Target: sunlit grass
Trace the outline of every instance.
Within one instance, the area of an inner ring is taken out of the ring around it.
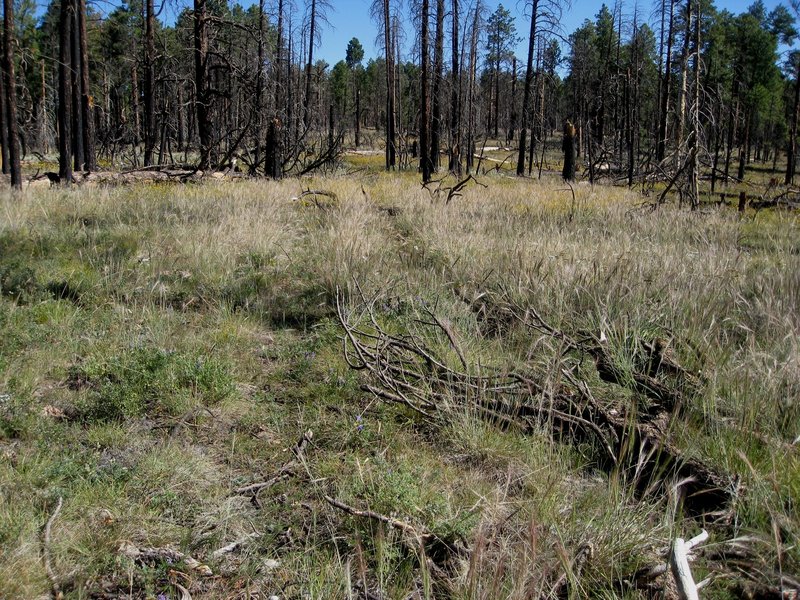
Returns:
[[[165,565],[145,569],[118,555],[119,545],[170,546],[209,563],[221,579],[194,582],[193,595],[215,597],[235,589],[318,598],[344,597],[360,582],[395,597],[431,593],[430,574],[398,533],[374,522],[345,516],[322,501],[324,494],[465,540],[469,553],[450,575],[453,598],[520,598],[547,593],[584,543],[592,543],[594,557],[576,580],[582,594],[613,595],[621,578],[656,558],[658,548],[696,528],[662,496],[635,497],[622,475],[597,470],[590,445],[553,441],[546,426],[527,434],[486,424],[466,409],[437,429],[361,391],[359,377],[344,362],[333,308],[338,294],[351,304],[381,296],[391,326],[405,326],[403,307],[424,302],[452,323],[470,362],[484,366],[522,366],[544,374],[547,386],[558,387],[562,360],[558,343],[517,326],[490,333],[464,299],[500,292],[537,309],[548,322],[571,333],[604,333],[619,364],[632,364],[640,342],[664,337],[680,362],[704,380],[672,435],[686,452],[742,477],[747,490],[738,500],[732,534],[751,534],[765,541],[765,565],[779,556],[787,573],[799,567],[798,549],[789,542],[775,546],[775,526],[786,541],[799,533],[800,480],[794,442],[798,435],[800,380],[800,222],[793,214],[762,211],[741,216],[723,206],[690,214],[669,204],[652,211],[637,192],[579,183],[570,190],[553,172],[529,181],[490,171],[452,200],[420,186],[417,173],[379,174],[382,155],[347,155],[350,166],[369,168],[355,175],[297,180],[37,190],[0,200],[0,597],[37,597],[50,589],[41,558],[41,530],[61,496],[65,507],[54,524],[52,555],[69,597],[80,598],[106,587],[145,596],[172,589]],[[308,428],[315,432],[304,461],[252,503],[231,490],[272,477],[294,456],[290,449]],[[255,532],[260,534],[228,557],[212,559],[212,551]],[[621,397],[583,369],[598,394]],[[322,203],[301,195],[308,189],[333,192]],[[722,596],[725,582],[711,585]]]

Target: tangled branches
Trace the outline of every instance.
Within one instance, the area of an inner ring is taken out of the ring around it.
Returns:
[[[575,369],[561,368],[562,379],[557,386],[544,386],[545,375],[526,370],[503,370],[482,365],[471,367],[450,325],[427,308],[423,309],[426,318],[414,319],[418,332],[393,332],[377,318],[374,301],[363,298],[360,305],[349,310],[337,299],[337,315],[344,332],[344,355],[349,366],[366,374],[362,389],[384,400],[404,405],[432,423],[442,424],[457,412],[471,411],[479,418],[505,428],[515,428],[527,434],[548,427],[554,438],[571,442],[594,441],[599,449],[598,465],[608,470],[619,469],[631,474],[630,483],[639,493],[674,490],[682,497],[686,510],[694,514],[728,516],[727,507],[735,490],[734,479],[718,472],[700,459],[684,457],[668,436],[671,420],[681,408],[681,394],[646,372],[635,372],[632,379],[624,377],[609,352],[592,336],[574,337],[547,324],[533,308],[522,308],[509,302],[504,310],[522,325],[560,340],[566,351],[593,357],[600,380],[623,385],[654,400],[651,409],[643,414],[619,398],[599,399]],[[444,352],[434,350],[428,341],[444,335],[461,368],[452,367]],[[663,368],[664,358],[653,369]]]

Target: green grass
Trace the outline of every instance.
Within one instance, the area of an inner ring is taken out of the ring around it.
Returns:
[[[416,174],[374,175],[382,157],[350,156],[345,161],[368,170],[359,175],[298,181],[208,183],[203,185],[34,190],[0,200],[0,598],[33,598],[49,593],[42,557],[42,530],[61,496],[65,506],[53,523],[50,553],[67,598],[85,598],[102,591],[140,598],[178,597],[174,572],[195,597],[358,597],[359,586],[388,597],[521,598],[547,594],[565,572],[574,597],[644,597],[622,582],[638,569],[653,564],[674,536],[690,537],[703,525],[678,510],[668,494],[635,494],[632,471],[602,469],[596,443],[552,435],[546,422],[525,431],[486,423],[455,397],[435,424],[361,390],[368,376],[347,367],[335,310],[337,296],[351,309],[373,298],[378,321],[394,334],[420,330],[425,307],[449,321],[471,371],[493,368],[534,372],[549,393],[564,385],[562,368],[574,368],[600,400],[646,407],[646,398],[599,380],[589,360],[567,353],[558,341],[507,319],[490,303],[501,296],[535,308],[549,324],[575,335],[604,333],[616,365],[627,376],[647,363],[641,345],[659,337],[702,384],[685,387],[687,410],[670,427],[671,440],[685,452],[741,478],[743,486],[728,525],[713,528],[712,544],[748,536],[764,583],[774,583],[774,573],[800,571],[800,464],[795,443],[800,425],[800,221],[790,213],[762,211],[741,217],[725,206],[691,214],[668,205],[654,211],[640,208],[641,196],[618,188],[577,184],[575,202],[555,176],[519,181],[491,172],[448,205],[420,188]],[[375,520],[347,515],[324,502],[328,494],[360,510],[376,511],[465,546],[442,579],[406,535]],[[118,551],[124,545],[173,548],[208,564],[217,576],[203,579],[184,565],[136,564]],[[307,188],[332,190],[339,200],[322,207],[291,199]],[[233,490],[275,477],[287,463],[295,465],[253,501]],[[460,363],[446,335],[424,338],[451,365]],[[714,597],[733,597],[738,581],[721,578],[706,589]],[[308,429],[315,435],[299,461],[290,449]],[[572,558],[589,543],[592,557],[578,570]],[[700,558],[697,573],[720,571],[713,559]],[[243,538],[245,544],[223,557],[213,551]]]

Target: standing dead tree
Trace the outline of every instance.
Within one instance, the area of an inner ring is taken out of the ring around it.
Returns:
[[[16,93],[16,84],[13,46],[15,42],[14,21],[14,9],[13,0],[4,0],[4,64],[3,72],[5,97],[0,99],[6,106],[5,112],[8,118],[7,131],[9,170],[11,178],[11,185],[16,188],[21,188],[22,182],[20,159]],[[5,138],[0,143],[6,144]]]

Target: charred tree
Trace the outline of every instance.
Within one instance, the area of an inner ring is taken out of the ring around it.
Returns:
[[[95,143],[93,111],[93,104],[90,89],[88,47],[86,20],[86,0],[77,0],[77,8],[80,66],[80,108],[82,115],[82,126],[81,131],[83,151],[83,168],[88,171],[96,171]]]
[[[317,0],[311,0],[310,11],[309,33],[308,52],[308,58],[305,70],[305,94],[303,104],[303,120],[304,128],[308,130],[310,123],[310,113],[309,111],[311,99],[311,82],[312,74],[313,54],[316,31],[317,11]]]
[[[79,19],[78,15],[79,9],[78,0],[71,0],[72,9],[71,48],[71,78],[72,134],[73,168],[76,172],[84,170],[83,122],[83,114],[81,108],[81,96],[80,92],[81,76]]]
[[[469,63],[469,79],[467,89],[467,114],[466,157],[466,170],[469,174],[473,167],[474,158],[475,134],[475,91],[477,75],[477,52],[479,33],[480,7],[480,3],[476,3],[471,27],[470,40]]]
[[[451,98],[449,162],[448,170],[457,176],[461,174],[460,139],[460,126],[461,94],[459,54],[460,54],[459,39],[459,23],[458,0],[452,0],[451,14],[452,18],[452,64],[451,73],[452,77]]]
[[[539,0],[533,0],[532,4],[526,72],[523,95],[522,114],[521,126],[519,140],[519,151],[516,172],[517,176],[523,176],[525,169],[525,158],[527,138],[527,132],[531,103],[533,76],[533,65],[538,13]]]
[[[438,171],[440,164],[441,126],[442,119],[441,110],[441,99],[440,101],[443,68],[444,18],[444,0],[437,0],[436,11],[436,25],[434,55],[431,128],[430,133],[431,142],[430,153],[431,168],[433,172]]]
[[[206,170],[210,164],[211,142],[211,130],[212,126],[209,111],[209,104],[210,96],[207,77],[208,43],[206,0],[194,0],[194,9],[193,22],[194,28],[193,37],[194,45],[195,91],[198,135],[200,139],[200,161],[197,169]]]
[[[15,42],[14,19],[14,11],[13,0],[4,0],[4,67],[3,71],[5,96],[2,100],[6,105],[8,121],[7,125],[8,165],[12,187],[20,189],[22,185],[19,144],[18,139],[19,135],[17,117],[16,84],[13,46]]]
[[[787,149],[787,166],[784,185],[793,185],[796,168],[797,154],[798,116],[800,109],[800,57],[796,61],[793,101],[791,116],[791,126]]]
[[[429,135],[430,113],[429,66],[428,30],[429,10],[429,0],[422,0],[421,9],[421,30],[420,34],[421,52],[421,65],[420,76],[421,80],[420,117],[420,167],[422,174],[422,180],[425,184],[430,181],[432,166],[430,158],[430,145]]]
[[[564,122],[563,133],[562,148],[564,155],[564,162],[562,172],[562,176],[565,181],[570,182],[575,181],[576,163],[577,152],[576,147],[576,131],[574,125],[568,120]]]
[[[391,28],[391,17],[389,0],[383,0],[382,6],[383,12],[386,81],[386,162],[386,170],[393,170],[396,165],[396,131],[395,108],[395,93],[393,43]]]
[[[665,5],[668,4],[669,8],[666,48],[664,59],[665,63],[664,69],[662,73],[660,107],[656,145],[656,161],[660,162],[665,158],[667,139],[667,129],[671,91],[671,61],[673,37],[674,13],[674,4],[675,0],[667,0],[667,2],[662,2],[662,13],[665,9]]]
[[[62,0],[60,5],[59,22],[59,52],[58,117],[59,177],[62,183],[69,185],[73,179],[72,162],[72,77],[70,72],[72,37],[71,33],[72,29],[74,10],[73,0]]]
[[[145,17],[144,21],[145,27],[144,72],[144,165],[148,167],[152,164],[156,133],[155,122],[155,27],[154,0],[145,0]],[[83,3],[86,0],[78,0]]]

